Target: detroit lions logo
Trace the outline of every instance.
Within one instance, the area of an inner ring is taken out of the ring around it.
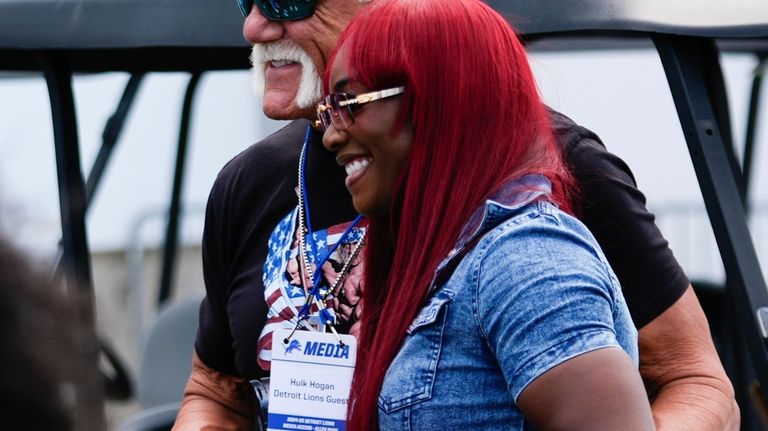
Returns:
[[[301,351],[302,347],[301,348],[301,343],[297,340],[295,339],[290,341],[289,345],[285,348],[285,353],[287,354],[291,353],[295,351]]]

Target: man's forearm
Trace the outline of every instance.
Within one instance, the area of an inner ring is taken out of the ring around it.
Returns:
[[[665,385],[657,393],[651,404],[652,412],[657,429],[662,431],[679,430],[719,430],[738,431],[740,423],[740,413],[733,396],[723,389],[721,381],[713,381],[708,378],[689,378]]]
[[[192,373],[185,389],[182,405],[173,428],[174,431],[197,430],[250,430],[254,428],[254,400],[249,382],[242,379],[219,372],[208,367],[194,354],[193,359]]]
[[[713,344],[706,318],[690,285],[683,296],[671,307],[639,331],[640,371],[650,398],[652,411],[657,428],[662,431],[677,430],[700,430],[704,431],[739,430],[740,414],[736,404],[732,385],[725,373]]]

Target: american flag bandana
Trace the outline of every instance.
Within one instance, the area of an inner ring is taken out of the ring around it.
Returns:
[[[267,320],[258,340],[258,364],[262,369],[269,370],[270,366],[273,331],[278,328],[293,329],[299,312],[306,301],[305,294],[312,289],[310,277],[302,269],[297,225],[298,206],[279,222],[273,231],[268,242],[268,251],[263,272],[264,295],[268,308]],[[364,250],[353,261],[347,275],[332,294],[333,298],[329,303],[332,307],[331,313],[336,316],[338,331],[355,335],[360,327],[357,323],[361,309],[358,305],[362,293],[363,257]],[[354,228],[319,270],[322,271],[322,284],[330,286],[335,283],[339,273],[357,245],[362,240],[366,227],[364,221]],[[352,221],[312,232],[311,241],[307,238],[308,259],[313,272],[317,272],[315,256],[324,256],[339,240]],[[310,310],[309,324],[317,322],[318,308],[314,302]]]

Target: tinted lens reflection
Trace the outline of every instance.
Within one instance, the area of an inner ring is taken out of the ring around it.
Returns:
[[[324,130],[326,130],[330,127],[331,123],[331,115],[326,102],[322,102],[318,104],[317,111],[318,118]]]
[[[338,130],[344,130],[354,124],[354,118],[350,107],[353,105],[345,106],[341,106],[341,102],[355,98],[355,96],[342,93],[335,93],[328,96],[321,102],[317,106],[317,117],[325,131],[332,125]]]
[[[240,10],[243,15],[243,16],[247,16],[250,12],[250,10],[252,6],[252,1],[250,0],[237,0],[238,5]]]
[[[311,16],[314,12],[315,7],[317,0],[256,0],[257,5],[266,18],[273,20],[293,20],[302,19]]]
[[[344,130],[354,124],[354,119],[351,111],[348,106],[341,106],[340,102],[355,98],[344,93],[335,93],[328,96],[327,103],[331,108],[330,110],[334,127],[340,130]]]

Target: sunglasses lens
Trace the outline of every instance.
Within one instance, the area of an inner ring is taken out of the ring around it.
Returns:
[[[240,10],[243,15],[243,16],[247,16],[250,12],[250,10],[252,6],[252,1],[250,0],[236,0],[237,3]]]
[[[328,96],[321,102],[317,106],[317,117],[325,131],[332,125],[338,130],[345,130],[354,123],[352,112],[348,106],[341,106],[341,102],[348,100],[355,97],[342,93],[335,93]]]
[[[326,100],[327,105],[331,108],[330,111],[334,127],[335,127],[339,130],[344,130],[354,124],[354,120],[350,106],[341,106],[341,102],[346,101],[354,97],[348,95],[343,93],[335,93],[328,96]]]
[[[331,114],[327,104],[324,102],[320,102],[317,107],[317,112],[318,118],[323,128],[323,130],[327,130],[331,126],[332,122],[331,118]]]
[[[255,2],[264,16],[268,19],[277,21],[292,20],[297,20],[309,17],[314,13],[317,0],[255,0]],[[240,0],[241,5],[246,0]]]

